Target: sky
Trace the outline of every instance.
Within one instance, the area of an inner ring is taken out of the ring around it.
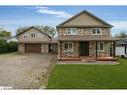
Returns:
[[[67,19],[80,12],[84,10],[86,10],[90,12],[100,18],[114,26],[112,29],[112,35],[114,35],[122,31],[123,31],[127,32],[127,6],[0,6],[0,27],[1,27],[13,33],[11,34],[14,35],[15,35],[16,29],[19,27],[29,26],[36,25],[47,25],[52,26],[54,27],[62,22]]]

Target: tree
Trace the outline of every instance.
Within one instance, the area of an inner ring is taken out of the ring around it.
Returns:
[[[115,37],[120,38],[126,38],[127,37],[127,33],[124,31],[121,32],[115,35]]]
[[[56,29],[54,27],[48,26],[40,26],[36,25],[35,27],[39,29],[52,37],[54,37],[56,33]]]
[[[54,27],[48,26],[38,25],[33,26],[40,30],[49,35],[52,37],[54,37],[56,33],[56,29]],[[30,27],[19,27],[16,31],[16,35],[17,35],[29,28]]]
[[[4,28],[0,28],[0,36],[3,37],[10,37],[11,36],[11,32],[8,31],[3,29]]]
[[[17,36],[24,31],[30,27],[19,27],[16,31],[16,36]]]

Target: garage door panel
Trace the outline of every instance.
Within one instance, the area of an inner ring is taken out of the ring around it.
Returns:
[[[26,44],[25,47],[25,52],[28,53],[41,53],[41,44]]]

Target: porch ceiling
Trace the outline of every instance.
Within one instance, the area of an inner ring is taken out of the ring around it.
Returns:
[[[89,35],[83,36],[79,36],[75,35],[77,36],[62,36],[58,37],[58,40],[61,41],[113,41],[120,40],[113,37],[109,36],[95,35],[97,36]]]

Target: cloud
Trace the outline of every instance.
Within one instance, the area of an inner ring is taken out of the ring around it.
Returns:
[[[37,9],[36,13],[37,11],[37,13],[46,14],[53,15],[57,17],[66,18],[68,18],[72,16],[72,15],[64,11],[59,11],[50,9],[47,7],[36,7]]]
[[[114,27],[114,29],[127,29],[127,21],[114,21],[109,23],[112,24]]]

